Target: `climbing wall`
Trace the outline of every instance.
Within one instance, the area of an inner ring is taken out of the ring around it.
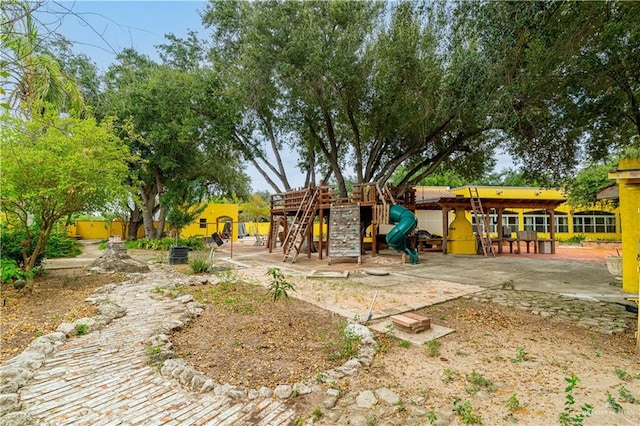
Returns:
[[[328,262],[330,265],[333,258],[344,258],[346,257],[357,258],[359,264],[361,263],[360,226],[360,207],[356,204],[345,204],[338,205],[332,204],[330,212],[330,226]]]

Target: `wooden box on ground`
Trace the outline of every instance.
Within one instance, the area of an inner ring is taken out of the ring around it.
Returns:
[[[411,312],[407,312],[402,314],[391,316],[391,320],[394,327],[401,331],[415,334],[429,329],[431,325],[430,324],[430,318],[419,315]]]

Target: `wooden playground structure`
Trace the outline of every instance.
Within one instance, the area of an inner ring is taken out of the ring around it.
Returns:
[[[319,226],[319,236],[317,243],[319,258],[327,257],[329,264],[332,258],[356,258],[360,264],[362,249],[362,242],[365,230],[371,224],[372,256],[378,255],[378,225],[390,224],[390,206],[399,205],[414,213],[416,206],[415,189],[411,189],[398,198],[396,188],[388,185],[381,188],[375,183],[355,184],[351,195],[345,198],[338,197],[335,187],[322,184],[271,195],[270,204],[270,229],[267,241],[269,252],[273,252],[279,241],[283,250],[283,261],[289,260],[293,263],[301,252],[306,241],[307,257],[310,257],[314,247],[313,230],[316,219]],[[323,230],[326,224],[326,236]]]

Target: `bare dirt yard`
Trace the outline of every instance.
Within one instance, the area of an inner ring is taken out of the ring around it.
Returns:
[[[542,425],[559,424],[636,425],[640,423],[640,362],[635,350],[634,328],[620,335],[607,335],[510,307],[460,298],[417,311],[431,318],[433,323],[454,329],[454,333],[423,345],[412,344],[397,338],[391,329],[388,333],[376,332],[378,350],[372,365],[351,376],[330,385],[341,390],[345,400],[361,391],[387,388],[401,395],[402,403],[390,409],[381,405],[364,412],[369,424],[511,424]],[[346,319],[293,297],[274,301],[263,285],[234,284],[185,288],[208,306],[203,315],[173,337],[178,353],[202,372],[220,383],[227,382],[249,388],[287,384],[316,377],[320,373],[341,364],[354,353],[356,344],[342,335]],[[88,274],[78,270],[50,274],[38,280],[38,294],[28,295],[3,284],[1,291],[1,362],[21,352],[33,338],[56,329],[58,323],[92,315],[92,307],[83,301],[94,289],[108,283],[123,281],[123,276]],[[324,392],[315,392],[309,396],[300,396],[296,403],[302,419],[317,419],[317,424],[333,424],[321,403]],[[416,406],[428,413],[417,423],[407,416]],[[583,407],[591,413],[583,420],[579,418]],[[565,413],[565,424],[558,420]]]

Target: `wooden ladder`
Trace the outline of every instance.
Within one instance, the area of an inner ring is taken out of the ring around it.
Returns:
[[[488,216],[484,212],[477,188],[470,188],[469,189],[471,205],[474,216],[478,234],[484,255],[488,257],[488,253],[495,257],[495,252],[490,235],[489,220]]]
[[[284,255],[283,262],[289,258],[291,263],[294,263],[300,252],[303,243],[307,235],[307,232],[314,219],[318,204],[318,188],[309,188],[303,198],[290,226],[284,242]]]

